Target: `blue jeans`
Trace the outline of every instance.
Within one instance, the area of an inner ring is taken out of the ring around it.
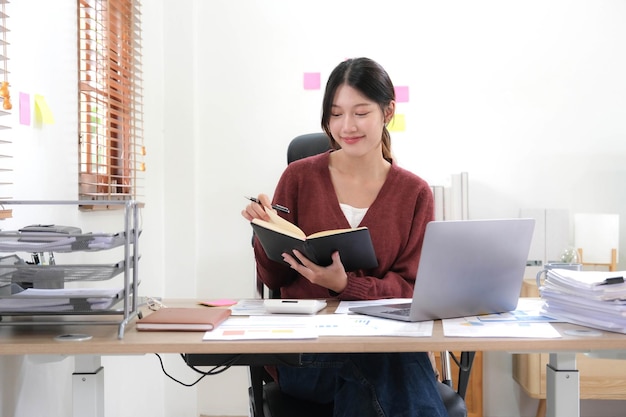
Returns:
[[[321,403],[334,402],[334,417],[447,417],[447,413],[438,391],[436,379],[427,353],[352,353],[348,354],[303,354],[303,367],[278,366],[279,385],[282,391],[295,397]]]

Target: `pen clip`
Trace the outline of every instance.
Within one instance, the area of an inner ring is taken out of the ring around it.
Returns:
[[[608,285],[624,283],[624,278],[622,277],[613,277],[611,278],[607,278],[599,285]]]

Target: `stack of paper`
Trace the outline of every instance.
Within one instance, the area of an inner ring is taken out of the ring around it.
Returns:
[[[611,272],[603,271],[576,271],[561,269],[555,269],[548,272],[544,286],[540,288],[541,296],[544,301],[543,312],[550,316],[572,323],[615,332],[626,333],[626,285],[624,278],[626,271]]]
[[[86,311],[103,310],[107,309],[122,298],[124,292],[122,288],[85,288],[63,289],[39,289],[29,288],[22,291],[6,297],[0,297],[0,312],[45,312],[68,311]]]
[[[33,241],[17,240],[13,237],[0,236],[0,250],[8,252],[15,251],[45,252],[50,251],[68,251],[72,249],[72,244],[76,241],[76,237],[69,237],[65,236],[57,237],[47,241]]]

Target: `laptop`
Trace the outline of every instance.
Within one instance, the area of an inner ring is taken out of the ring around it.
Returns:
[[[514,310],[518,302],[535,223],[534,219],[517,218],[509,219],[442,221],[433,221],[427,224],[413,296],[411,303],[387,304],[351,307],[350,311],[361,314],[413,322],[504,312]]]

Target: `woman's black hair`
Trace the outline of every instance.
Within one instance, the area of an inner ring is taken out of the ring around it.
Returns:
[[[395,100],[395,92],[393,84],[388,74],[381,65],[369,58],[360,57],[343,61],[331,73],[327,83],[323,100],[321,126],[331,140],[331,146],[335,149],[339,149],[339,145],[332,136],[329,126],[333,102],[337,89],[342,85],[347,85],[357,90],[367,98],[377,103],[384,115],[391,101]],[[382,152],[385,159],[391,162],[391,140],[389,132],[385,126],[382,133]]]

